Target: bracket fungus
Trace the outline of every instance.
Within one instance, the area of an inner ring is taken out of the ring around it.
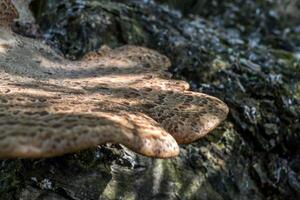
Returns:
[[[20,36],[0,26],[0,158],[35,158],[55,156],[73,152],[107,143],[121,143],[136,152],[146,156],[164,158],[176,156],[179,152],[178,144],[188,144],[204,136],[226,118],[229,109],[223,102],[216,98],[205,94],[189,91],[189,86],[186,82],[170,79],[171,75],[166,71],[170,65],[168,58],[150,49],[134,46],[126,46],[115,49],[103,48],[97,52],[89,53],[81,61],[69,61],[60,56],[40,41]]]

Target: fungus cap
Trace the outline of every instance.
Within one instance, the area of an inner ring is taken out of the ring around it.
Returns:
[[[200,93],[188,91],[189,85],[185,82],[170,79],[170,74],[166,71],[170,64],[168,58],[152,50],[145,48],[133,46],[126,46],[112,50],[106,48],[94,53],[87,54],[82,61],[68,61],[58,55],[48,47],[39,41],[19,36],[5,29],[0,28],[0,45],[3,49],[0,54],[0,157],[12,157],[33,158],[54,156],[77,151],[109,142],[123,144],[136,152],[147,156],[164,158],[178,155],[179,151],[178,143],[190,143],[204,136],[226,118],[229,109],[223,102],[213,97]]]

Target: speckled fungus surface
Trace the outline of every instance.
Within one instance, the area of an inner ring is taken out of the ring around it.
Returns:
[[[0,26],[10,26],[14,19],[18,18],[19,16],[17,9],[16,9],[11,0],[0,0]]]
[[[188,91],[189,85],[185,82],[170,79],[170,74],[166,71],[170,64],[168,58],[154,51],[145,48],[133,46],[126,46],[116,49],[103,48],[96,52],[88,54],[80,61],[72,62],[61,57],[48,47],[39,41],[19,36],[6,29],[0,27],[0,157],[9,158],[17,157],[28,158],[49,157],[77,151],[106,143],[121,143],[136,152],[147,156],[164,158],[178,155],[179,151],[178,143],[183,144],[188,144],[204,136],[226,118],[229,109],[224,103],[216,98],[200,93]]]

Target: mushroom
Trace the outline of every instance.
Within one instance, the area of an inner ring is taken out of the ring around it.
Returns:
[[[106,143],[121,143],[136,152],[146,156],[164,158],[176,156],[179,152],[178,144],[188,144],[204,136],[226,118],[229,109],[223,102],[216,98],[205,94],[188,91],[189,86],[185,81],[171,80],[171,74],[167,72],[170,62],[168,58],[150,49],[134,46],[126,46],[115,49],[104,47],[95,52],[88,53],[81,61],[69,61],[58,55],[50,48],[37,40],[27,38],[14,34],[6,28],[0,28],[0,157],[7,158],[19,157],[24,158],[35,158],[55,156],[73,152]]]

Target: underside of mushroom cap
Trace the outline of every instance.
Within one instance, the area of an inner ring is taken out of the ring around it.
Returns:
[[[123,144],[136,152],[147,156],[164,158],[178,155],[179,151],[177,143],[190,143],[204,136],[226,118],[228,107],[218,99],[204,94],[188,91],[189,85],[185,82],[170,79],[170,75],[166,70],[170,65],[170,61],[164,56],[152,50],[146,48],[131,46],[125,46],[114,50],[106,49],[97,53],[92,53],[83,60],[74,62],[68,61],[58,55],[48,47],[38,41],[18,36],[4,29],[0,28],[0,128],[0,157],[47,157],[73,152],[109,142]]]

